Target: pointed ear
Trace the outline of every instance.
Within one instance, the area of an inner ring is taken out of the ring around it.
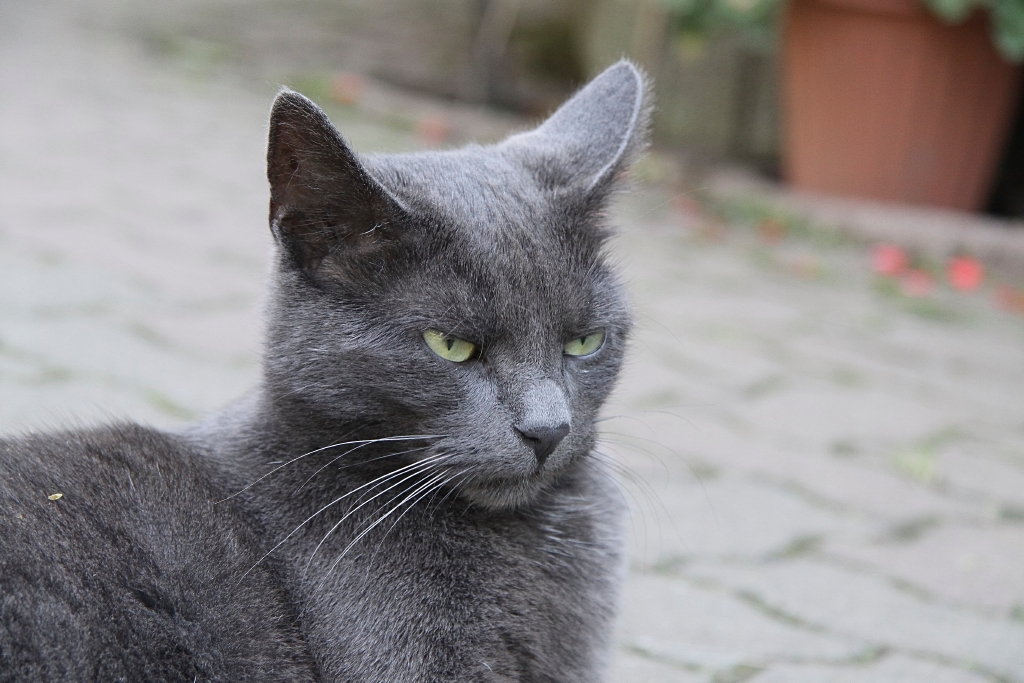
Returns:
[[[296,92],[285,90],[278,95],[271,110],[267,159],[267,172],[270,183],[270,225],[276,239],[296,266],[313,275],[325,265],[339,266],[350,257],[366,256],[381,244],[396,237],[397,221],[402,212],[398,203],[364,168],[321,109],[311,101]]]
[[[540,182],[548,186],[590,190],[607,185],[621,169],[628,165],[646,145],[650,110],[647,81],[642,72],[629,61],[622,60],[607,69],[578,92],[535,130],[509,138],[502,146],[519,158],[521,162],[536,173]]]

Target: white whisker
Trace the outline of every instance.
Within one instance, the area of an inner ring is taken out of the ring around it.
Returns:
[[[268,551],[251,567],[243,574],[240,580],[245,578],[250,572],[299,531],[303,527],[326,510],[351,495],[367,487],[384,482],[394,477],[399,476],[405,471],[429,461],[440,456],[430,456],[430,458],[415,462],[376,478],[336,498],[316,511],[297,526],[286,536]]]
[[[444,476],[443,472],[434,475],[429,481],[424,484],[416,485],[415,490],[393,508],[376,520],[369,526],[357,535],[345,548],[328,569],[324,577],[316,587],[314,591],[319,591],[326,582],[333,571],[350,550],[365,536],[395,512],[401,508],[410,498],[414,496],[425,487],[428,487],[439,478]]]
[[[318,469],[298,487],[292,495],[296,494],[304,487],[318,474],[341,458],[370,444],[362,444],[346,451],[340,455],[333,458],[327,463]],[[432,446],[423,446],[416,448],[397,452],[368,459],[359,463],[353,463],[342,467],[346,467],[358,464],[365,464],[387,458],[425,450]]]
[[[466,468],[431,487],[409,505],[405,511],[395,520],[378,543],[374,554],[379,550],[384,541],[390,533],[397,525],[405,514],[421,500],[432,493],[436,495],[435,493],[457,477],[469,470],[469,468]]]
[[[227,501],[239,495],[271,475],[284,468],[308,456],[334,448],[347,445],[360,444],[368,444],[393,441],[404,441],[420,439],[429,439],[444,438],[444,435],[412,435],[408,436],[396,436],[365,440],[356,440],[331,444],[308,452],[294,458],[276,467],[236,492],[217,502],[219,503]]]
[[[406,476],[370,497],[345,513],[329,530],[317,545],[307,561],[304,572],[308,570],[315,556],[323,545],[339,526],[357,511],[394,488],[414,477],[422,475],[439,465],[440,461],[453,456],[446,454],[438,454],[401,469],[406,470],[411,468],[411,472],[404,472]],[[379,477],[376,481],[383,483],[392,478],[392,474],[386,477]],[[399,470],[393,474],[404,473]],[[368,486],[364,484],[361,488]],[[397,497],[403,494],[399,493]]]

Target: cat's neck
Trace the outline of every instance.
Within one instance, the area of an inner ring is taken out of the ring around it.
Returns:
[[[262,484],[251,488],[262,497],[274,498],[277,494],[305,488],[312,479],[318,489],[351,487],[397,465],[402,453],[424,445],[396,432],[388,425],[377,424],[360,418],[327,417],[304,402],[293,398],[273,396],[261,385],[206,419],[187,428],[182,434],[209,455],[225,475],[227,489],[249,487],[257,482]]]
[[[187,436],[202,443],[218,456],[265,464],[263,458],[275,459],[281,455],[281,449],[292,450],[304,448],[313,449],[334,443],[345,434],[359,434],[356,438],[374,438],[368,435],[375,431],[372,425],[362,424],[356,419],[338,419],[330,420],[300,400],[272,396],[263,386],[258,386],[245,395],[203,420],[188,427],[185,432]]]

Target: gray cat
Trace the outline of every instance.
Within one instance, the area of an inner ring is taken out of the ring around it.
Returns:
[[[439,682],[497,681],[578,682],[600,681],[608,660],[622,567],[619,497],[607,465],[594,454],[595,417],[618,375],[630,322],[624,294],[604,255],[606,203],[618,177],[645,142],[647,114],[643,76],[630,63],[620,61],[583,89],[538,128],[489,147],[393,156],[356,156],[317,106],[293,91],[279,94],[271,113],[268,164],[271,227],[277,245],[262,382],[250,395],[204,422],[175,435],[131,425],[0,442],[0,681],[57,680],[191,681],[200,680]]]

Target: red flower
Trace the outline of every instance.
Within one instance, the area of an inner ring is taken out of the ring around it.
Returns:
[[[443,143],[449,138],[451,131],[451,127],[448,120],[442,116],[429,115],[420,119],[416,125],[416,133],[419,139],[431,147],[439,145]]]
[[[1006,285],[1000,285],[997,290],[996,295],[996,303],[998,307],[1004,310],[1019,313],[1024,313],[1024,291],[1017,290],[1016,288]]]
[[[674,209],[680,213],[690,215],[699,215],[702,211],[701,203],[687,193],[681,193],[672,198],[671,203]]]
[[[972,291],[978,289],[984,280],[985,275],[983,265],[971,256],[958,256],[951,259],[947,265],[947,278],[951,286],[962,291]]]
[[[905,251],[897,245],[885,243],[873,245],[871,254],[873,270],[877,273],[888,276],[898,276],[906,271],[909,263],[908,257]]]
[[[357,104],[360,100],[365,87],[365,80],[361,75],[354,73],[346,72],[337,75],[332,81],[330,87],[330,94],[331,98],[343,105],[350,105]]]
[[[919,269],[911,269],[901,280],[902,290],[905,295],[917,298],[924,297],[932,292],[934,285],[934,280],[931,274],[926,271]]]
[[[771,244],[776,244],[785,239],[787,231],[786,225],[780,221],[775,219],[765,219],[758,224],[757,231],[760,237],[765,241]]]

